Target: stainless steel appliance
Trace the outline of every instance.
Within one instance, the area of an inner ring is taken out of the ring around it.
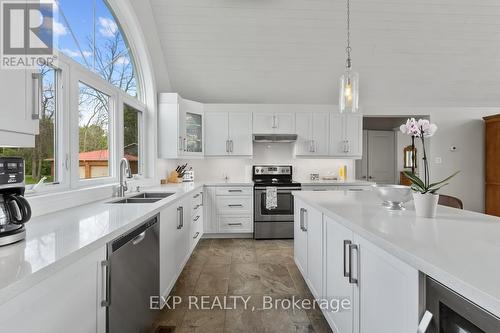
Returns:
[[[500,332],[500,318],[497,317],[485,310],[443,285],[429,277],[426,277],[426,313],[423,320],[426,323],[422,323],[419,332],[436,333],[496,333]]]
[[[150,309],[150,296],[159,296],[159,217],[156,216],[127,233],[107,244],[108,260],[102,264],[107,267],[106,278],[106,300],[101,304],[107,307],[107,333],[113,333],[117,332],[124,333],[138,333],[146,332],[151,329],[151,325],[154,319],[155,311]]]
[[[301,184],[293,181],[292,172],[292,166],[253,166],[252,178],[254,182],[254,239],[260,239],[293,238],[294,228],[294,203],[292,191],[301,190]],[[275,208],[266,208],[266,187],[277,187],[277,204]]]
[[[11,244],[23,240],[26,235],[24,224],[28,222],[31,217],[31,209],[29,204],[24,197],[25,188],[24,179],[24,159],[16,157],[0,157],[0,246]]]

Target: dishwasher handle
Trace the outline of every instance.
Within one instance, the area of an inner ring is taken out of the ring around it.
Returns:
[[[119,237],[110,243],[109,253],[115,252],[119,249],[131,241],[133,245],[139,244],[144,238],[149,229],[155,226],[158,222],[158,216],[156,216],[140,225],[131,231]]]

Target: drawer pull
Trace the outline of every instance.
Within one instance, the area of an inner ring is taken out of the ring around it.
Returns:
[[[199,215],[195,217],[194,220],[195,222],[199,220],[198,219],[201,217]]]
[[[241,226],[244,224],[240,223],[228,223],[229,226]]]
[[[194,209],[195,210],[196,210],[202,205],[199,204],[195,206]]]
[[[195,195],[194,194],[193,199],[199,198],[198,197],[201,195],[199,193]]]
[[[195,236],[192,238],[195,239],[198,237],[200,233],[198,232],[196,232]]]
[[[229,190],[228,191],[228,192],[233,193],[240,193],[244,191],[240,189],[231,189]]]
[[[241,207],[243,207],[243,205],[241,204],[229,204],[228,206],[232,208]]]

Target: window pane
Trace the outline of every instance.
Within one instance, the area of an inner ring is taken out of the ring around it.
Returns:
[[[57,36],[57,49],[66,55],[98,74],[105,80],[133,96],[137,96],[137,91],[133,61],[130,50],[118,23],[104,0],[59,0],[55,15],[54,32]]]
[[[79,84],[79,175],[80,179],[86,179],[106,177],[110,176],[109,153],[109,96],[81,82]]]
[[[35,148],[18,148],[0,147],[0,156],[12,156],[23,157],[25,160],[25,171],[26,175],[25,180],[26,184],[35,184],[45,177],[44,183],[50,183],[57,182],[58,178],[58,171],[56,141],[57,94],[57,70],[47,66],[42,66],[39,70],[42,75],[43,88],[41,113],[39,123],[39,134],[35,136]]]
[[[141,174],[139,157],[140,155],[140,122],[141,112],[125,104],[124,107],[124,157],[129,161],[131,168],[133,174]]]

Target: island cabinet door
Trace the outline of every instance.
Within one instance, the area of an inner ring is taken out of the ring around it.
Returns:
[[[315,298],[321,298],[323,295],[323,214],[319,211],[315,209],[307,208],[305,215],[305,225],[307,236],[307,278],[306,280],[312,293]]]
[[[307,279],[307,244],[308,240],[307,235],[307,231],[305,227],[306,221],[306,217],[308,206],[304,204],[301,200],[295,199],[294,208],[294,256],[295,262],[298,268],[302,272],[303,277]]]
[[[418,303],[418,271],[376,246],[356,235],[354,241],[358,248],[353,250],[352,257],[359,270],[354,273],[357,280],[357,287],[355,291],[355,298],[359,300],[359,305],[356,309],[355,320],[355,325],[360,327],[355,332],[366,333],[384,333],[388,332],[413,333],[417,331],[419,310]]]
[[[325,299],[329,301],[330,307],[324,312],[328,321],[334,332],[349,333],[354,332],[353,324],[354,322],[354,307],[358,305],[354,298],[354,292],[355,286],[354,281],[349,281],[349,274],[350,270],[348,253],[349,249],[349,245],[353,244],[353,235],[352,231],[339,224],[332,219],[325,216],[324,226],[325,240],[325,270]],[[342,303],[340,302],[344,302],[341,309],[335,306]]]
[[[91,333],[106,333],[106,308],[100,304],[106,299],[105,267],[100,264],[106,259],[106,249],[103,247],[58,271],[52,272],[50,276],[6,302],[0,305],[0,333],[43,333],[66,332]]]

